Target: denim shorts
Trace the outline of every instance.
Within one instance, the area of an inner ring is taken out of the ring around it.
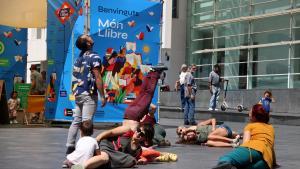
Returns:
[[[223,128],[227,130],[227,136],[228,138],[232,138],[232,133],[233,135],[232,130],[229,126],[225,125],[227,124],[222,124],[221,126],[220,124],[218,128]]]

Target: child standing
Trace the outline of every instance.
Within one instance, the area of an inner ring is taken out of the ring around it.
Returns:
[[[100,155],[100,150],[97,142],[95,138],[91,137],[91,136],[93,133],[93,124],[91,120],[86,120],[81,123],[80,130],[81,137],[78,141],[76,145],[75,152],[74,150],[71,154],[67,155],[67,160],[65,160],[62,167],[65,168],[69,168],[73,165],[80,164],[82,164],[92,157],[95,155],[93,154]]]
[[[267,113],[271,112],[270,111],[270,106],[271,102],[274,102],[274,99],[272,97],[272,93],[270,91],[266,90],[264,93],[264,95],[260,100],[258,104],[261,104]]]
[[[17,91],[12,91],[11,96],[11,97],[8,101],[8,108],[9,114],[10,124],[15,123],[15,124],[18,123],[16,119],[17,115],[17,110],[19,109],[20,105],[20,99],[16,97],[18,97],[18,95]]]

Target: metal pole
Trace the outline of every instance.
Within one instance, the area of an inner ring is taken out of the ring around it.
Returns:
[[[85,15],[84,13],[85,17],[84,28],[84,34],[89,34],[90,32],[90,12],[89,8],[90,0],[85,0],[84,3],[85,13],[84,11]]]
[[[162,63],[162,42],[163,44],[162,39],[162,27],[163,23],[162,19],[163,17],[163,13],[164,7],[163,9],[163,4],[161,4],[162,11],[160,25],[160,41],[159,46],[160,44],[159,51],[159,58],[158,62],[161,63]],[[158,118],[157,119],[157,123],[159,123],[160,119],[160,98],[161,82],[162,84],[161,79],[159,79],[158,82],[158,92],[157,107]]]

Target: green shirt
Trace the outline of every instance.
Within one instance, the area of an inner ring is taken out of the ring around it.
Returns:
[[[197,142],[202,143],[206,143],[208,138],[208,136],[212,131],[212,125],[204,125],[202,126],[197,126],[196,132],[197,134]]]

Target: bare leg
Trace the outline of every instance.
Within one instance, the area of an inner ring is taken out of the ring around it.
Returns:
[[[232,144],[225,142],[220,141],[216,141],[208,140],[206,144],[207,146],[216,147],[232,147]]]
[[[217,128],[217,129],[213,131],[213,132],[209,134],[208,139],[208,140],[219,141],[230,143],[234,140],[230,138],[225,137],[228,135],[228,134],[226,129],[222,128]]]
[[[139,122],[133,120],[125,119],[124,118],[123,123],[122,125],[127,127],[130,128],[131,131],[136,131],[139,126]]]
[[[99,155],[97,155],[91,158],[84,163],[84,168],[87,169],[93,169],[105,164],[109,162],[109,157],[107,153],[102,151],[101,150],[101,154]]]

